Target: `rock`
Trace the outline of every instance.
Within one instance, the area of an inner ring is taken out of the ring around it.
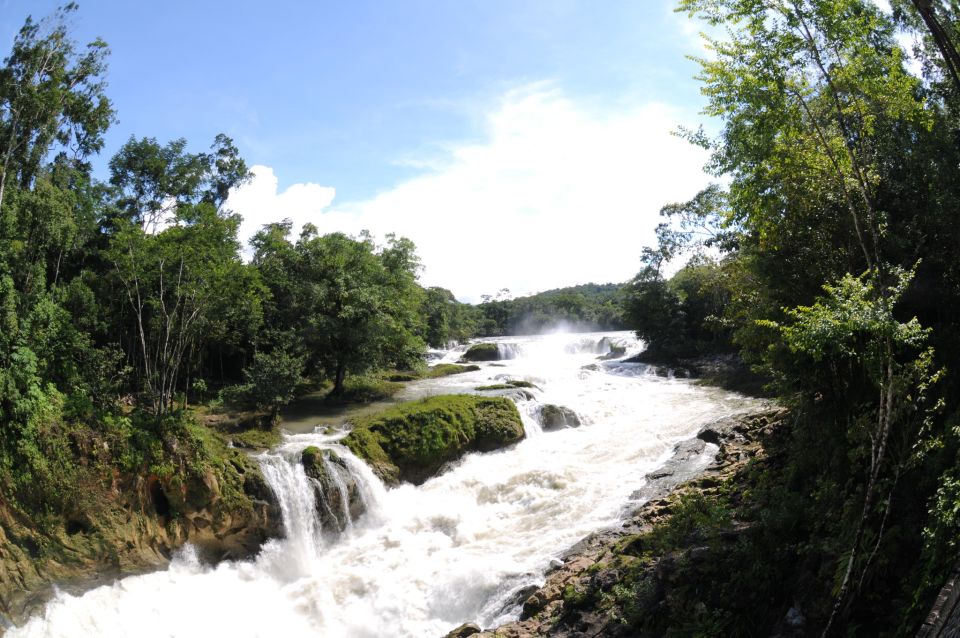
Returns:
[[[352,431],[341,441],[357,456],[367,462],[378,476],[390,485],[403,481],[420,484],[440,472],[445,465],[471,451],[488,452],[519,442],[525,435],[522,422],[514,402],[502,397],[487,397],[471,395],[441,395],[397,405],[376,414],[354,419]]]
[[[649,480],[655,480],[671,476],[675,473],[672,469],[661,469],[647,474],[646,477]]]
[[[523,604],[520,619],[524,620],[532,617],[544,609],[544,608],[550,600],[542,590],[539,590],[531,595]]]
[[[569,408],[552,404],[543,404],[537,411],[537,418],[544,431],[552,431],[567,427],[578,427],[582,424],[580,418],[574,411]]]
[[[697,438],[707,443],[711,443],[715,445],[719,445],[721,441],[722,437],[721,433],[715,429],[709,426],[707,426],[700,431],[697,435]]]
[[[622,580],[623,575],[621,571],[617,569],[600,570],[592,576],[590,582],[591,588],[598,591],[609,591]]]
[[[313,485],[317,510],[323,529],[342,531],[367,510],[359,485],[343,460],[335,451],[312,446],[302,450],[301,459],[306,474],[311,480]]]
[[[190,542],[205,562],[214,563],[224,559],[245,559],[255,555],[267,539],[282,536],[282,516],[276,497],[267,485],[257,463],[249,455],[216,439],[210,439],[202,457],[183,439],[163,442],[170,471],[162,475],[114,470],[107,481],[85,483],[82,510],[63,512],[61,526],[44,529],[34,526],[33,520],[3,501],[0,507],[0,614],[18,624],[37,612],[57,590],[75,595],[123,576],[155,570],[167,564],[177,550]]]
[[[447,634],[444,638],[466,638],[482,632],[482,629],[477,625],[473,623],[464,623]]]
[[[598,360],[609,360],[621,358],[626,355],[626,347],[621,345],[614,344],[609,338],[605,337],[598,343],[598,348],[601,352],[606,351],[598,357]]]
[[[493,343],[479,343],[471,346],[463,355],[462,360],[467,362],[486,361],[497,361],[501,359],[500,350],[497,344]]]

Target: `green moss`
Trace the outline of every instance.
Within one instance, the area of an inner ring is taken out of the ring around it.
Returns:
[[[394,382],[408,382],[423,379],[439,378],[451,375],[480,370],[480,366],[474,365],[444,364],[438,364],[420,371],[389,371],[382,374],[387,381]]]
[[[322,453],[319,447],[313,446],[309,446],[302,451],[301,456],[301,463],[307,468],[314,467],[322,463]]]
[[[493,343],[480,343],[472,346],[464,353],[463,360],[468,361],[495,361],[500,359],[498,346]]]
[[[538,387],[528,381],[520,380],[508,380],[502,383],[480,386],[473,388],[477,391],[498,390],[508,390],[520,388],[536,388]]]
[[[428,368],[423,374],[423,378],[436,378],[480,370],[480,366],[474,365],[444,364],[438,364]]]
[[[273,448],[279,444],[282,438],[279,429],[275,427],[267,429],[257,427],[243,430],[231,435],[230,438],[235,446],[242,448],[257,450]]]
[[[390,399],[403,388],[403,384],[371,376],[355,376],[346,378],[342,393],[336,396],[328,395],[326,400],[331,403],[339,404],[350,403],[368,403]]]
[[[390,382],[408,382],[417,380],[421,378],[421,375],[415,372],[390,372],[385,375],[386,380]]]
[[[386,480],[402,480],[419,484],[437,473],[444,464],[458,458],[468,451],[489,451],[518,441],[524,437],[523,426],[515,405],[507,399],[499,397],[481,397],[470,395],[443,395],[401,404],[374,415],[355,419],[353,430],[342,442],[358,456],[365,460]]]

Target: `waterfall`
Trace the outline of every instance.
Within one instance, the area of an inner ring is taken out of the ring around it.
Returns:
[[[287,543],[286,550],[290,557],[289,565],[295,573],[299,570],[305,571],[316,562],[319,550],[321,525],[317,513],[314,491],[301,463],[293,458],[290,453],[273,452],[260,455],[259,460],[261,469],[267,482],[279,501]]]
[[[500,341],[502,342],[497,342],[498,358],[501,360],[509,360],[519,358],[523,354],[522,346],[516,343],[506,342]]]
[[[10,630],[8,636],[65,637],[84,635],[149,638],[230,635],[238,638],[281,635],[355,638],[440,636],[467,620],[488,627],[518,617],[518,592],[541,582],[554,559],[591,532],[622,523],[623,509],[644,482],[644,475],[662,466],[678,442],[694,435],[705,422],[753,406],[750,399],[650,373],[644,365],[597,360],[601,340],[632,350],[640,347],[633,334],[599,334],[495,338],[514,358],[480,366],[480,370],[408,383],[403,398],[454,392],[477,392],[474,388],[507,379],[529,381],[531,398],[515,394],[528,435],[524,441],[501,452],[468,455],[419,487],[407,484],[387,490],[365,464],[338,443],[338,436],[314,432],[285,435],[280,447],[256,457],[281,506],[285,535],[266,544],[255,560],[205,565],[186,549],[165,570],[124,579],[75,597],[63,592],[25,626]],[[581,426],[542,431],[536,417],[546,404],[567,408],[583,419]],[[319,447],[315,472],[308,474],[301,457],[307,447]]]

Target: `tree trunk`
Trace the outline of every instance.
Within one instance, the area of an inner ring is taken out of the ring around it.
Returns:
[[[923,20],[941,54],[955,88],[960,92],[960,55],[943,26],[936,15],[932,0],[910,0]]]
[[[334,396],[339,396],[343,394],[345,375],[345,363],[339,362],[336,367],[334,388],[331,393]]]

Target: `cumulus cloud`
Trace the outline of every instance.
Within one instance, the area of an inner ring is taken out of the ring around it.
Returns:
[[[293,222],[296,233],[307,222],[318,223],[321,214],[332,202],[335,196],[335,188],[314,183],[294,184],[282,192],[278,190],[279,181],[272,168],[261,165],[251,166],[252,180],[231,191],[226,207],[242,215],[243,220],[238,233],[246,249],[250,238],[266,224],[289,219]]]
[[[638,271],[640,248],[653,242],[661,205],[689,198],[710,181],[701,169],[706,158],[703,151],[670,134],[683,121],[683,115],[665,104],[651,103],[607,109],[590,108],[547,86],[535,85],[507,93],[487,117],[484,141],[450,146],[447,157],[430,171],[364,201],[330,205],[335,191],[312,183],[277,192],[277,179],[267,167],[257,167],[254,180],[231,196],[230,206],[245,217],[244,240],[262,223],[289,217],[298,228],[305,220],[314,223],[322,233],[337,231],[356,233],[365,228],[380,236],[392,231],[415,241],[425,268],[420,281],[449,288],[460,298],[473,301],[507,286],[515,295],[580,283],[625,281]]]

